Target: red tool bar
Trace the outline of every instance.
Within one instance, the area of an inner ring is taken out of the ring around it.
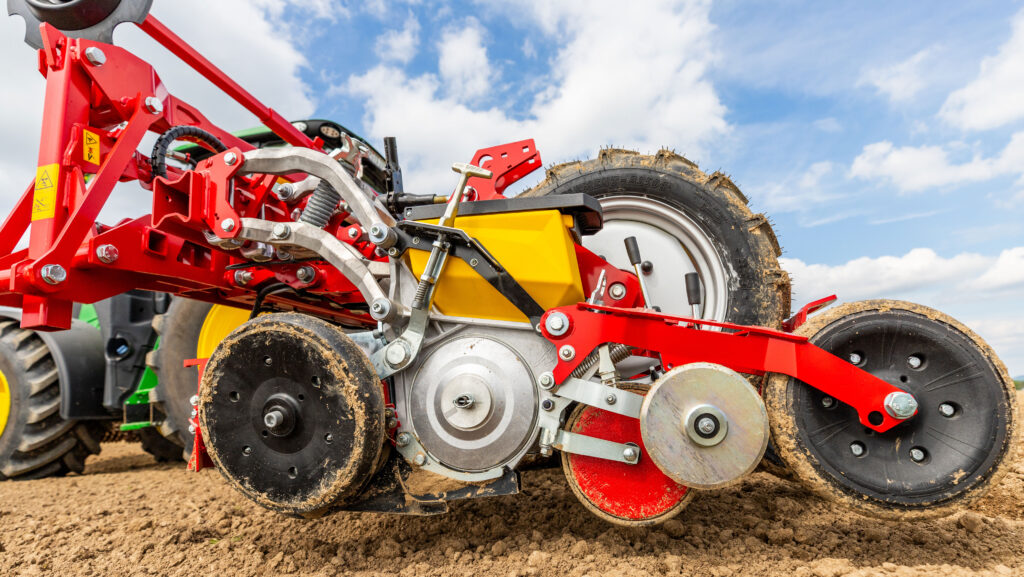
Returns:
[[[581,303],[556,309],[570,318],[570,330],[562,336],[553,336],[544,329],[544,336],[558,347],[572,345],[575,354],[567,362],[562,355],[554,371],[556,382],[563,383],[593,350],[604,343],[621,343],[660,356],[665,370],[691,362],[712,362],[746,374],[781,373],[798,379],[857,410],[861,424],[882,433],[903,421],[890,416],[883,408],[886,395],[902,390],[809,343],[805,337],[758,327],[753,327],[675,317],[640,309],[625,309]],[[722,332],[695,328],[694,323],[731,329],[737,332]]]
[[[288,143],[294,146],[317,149],[313,141],[274,110],[262,103],[154,17],[151,14],[138,26],[151,37],[219,88],[254,115],[266,126]]]

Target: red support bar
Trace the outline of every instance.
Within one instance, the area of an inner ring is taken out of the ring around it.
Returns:
[[[151,37],[166,48],[249,111],[276,134],[288,143],[294,146],[317,149],[313,141],[270,107],[262,103],[154,17],[150,13],[139,27]]]

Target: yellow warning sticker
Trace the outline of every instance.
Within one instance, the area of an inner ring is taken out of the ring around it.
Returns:
[[[38,167],[34,190],[32,213],[32,221],[53,218],[55,214],[56,196],[59,179],[59,165],[55,163]]]
[[[98,135],[87,130],[83,130],[83,159],[87,162],[97,165],[101,163],[100,142]]]

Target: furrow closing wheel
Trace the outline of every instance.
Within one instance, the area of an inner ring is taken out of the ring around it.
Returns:
[[[872,516],[901,519],[940,516],[971,502],[1002,477],[1017,436],[1015,388],[1005,369],[988,346],[970,330],[948,316],[922,306],[897,301],[878,300],[846,304],[812,318],[797,331],[813,343],[913,395],[917,403],[915,415],[881,435],[860,424],[853,409],[792,378],[772,374],[764,395],[779,453],[797,477],[818,494]]]
[[[687,159],[665,149],[652,156],[625,150],[606,149],[596,159],[559,165],[549,169],[546,180],[522,196],[585,193],[599,200],[605,217],[602,231],[583,240],[584,246],[622,269],[632,269],[622,249],[624,238],[635,236],[643,253],[656,257],[641,266],[653,303],[669,314],[691,317],[691,310],[681,286],[684,273],[698,273],[703,290],[700,315],[703,319],[777,328],[790,311],[790,280],[777,261],[782,251],[766,217],[750,212],[746,198],[725,174],[706,175]]]
[[[82,471],[87,457],[100,451],[99,443],[106,429],[105,424],[62,419],[59,408],[61,401],[58,368],[48,347],[34,331],[20,329],[17,319],[0,318],[0,479],[33,479]]]

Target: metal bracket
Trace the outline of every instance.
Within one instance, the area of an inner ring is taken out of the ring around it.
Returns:
[[[636,393],[594,382],[570,377],[556,389],[555,394],[558,396],[614,413],[633,418],[639,419],[644,397]]]
[[[640,458],[640,450],[637,445],[630,443],[622,444],[574,433],[559,429],[552,444],[554,448],[566,453],[582,455],[634,465],[638,463]]]

